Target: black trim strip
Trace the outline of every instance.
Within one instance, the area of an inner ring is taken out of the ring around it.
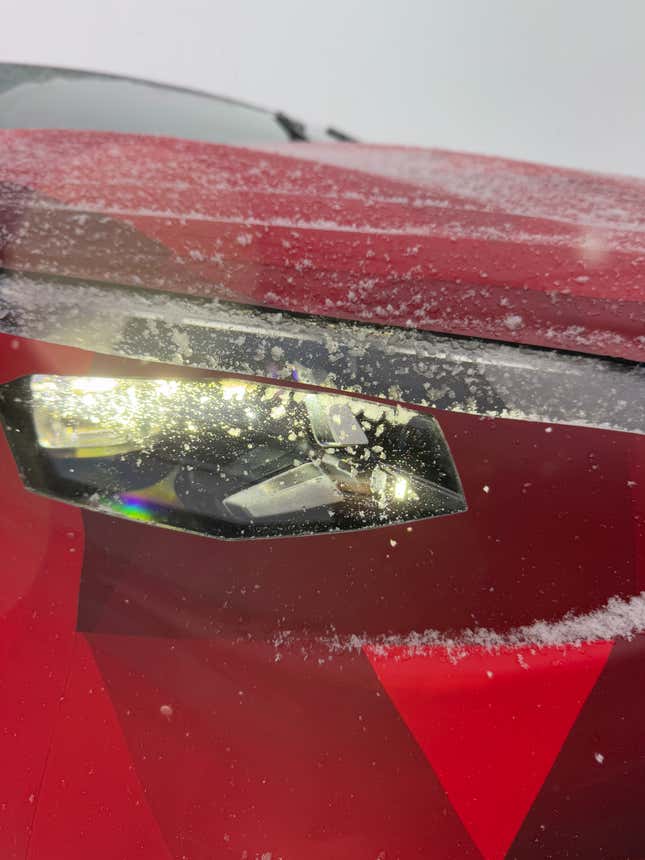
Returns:
[[[354,323],[119,286],[15,273],[5,270],[0,275],[0,331],[103,353],[298,383],[435,408],[487,416],[645,433],[645,366],[627,361],[400,328]]]

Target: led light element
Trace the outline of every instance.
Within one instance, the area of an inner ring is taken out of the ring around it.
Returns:
[[[394,488],[394,495],[395,499],[401,501],[405,499],[407,495],[409,486],[409,481],[405,478],[401,477],[396,480]]]
[[[428,414],[354,398],[235,379],[179,380],[170,379],[32,376],[1,387],[1,407],[8,437],[25,483],[29,488],[65,501],[132,519],[228,538],[281,536],[366,528],[463,511],[466,506],[458,476],[438,423]]]

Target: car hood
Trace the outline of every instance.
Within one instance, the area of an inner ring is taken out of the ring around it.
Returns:
[[[645,360],[645,181],[445,151],[356,144],[288,144],[250,149],[164,138],[92,132],[0,130],[0,265],[9,269],[239,301],[292,311]]]

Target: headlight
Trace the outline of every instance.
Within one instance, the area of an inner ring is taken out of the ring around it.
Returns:
[[[437,421],[426,414],[361,399],[237,379],[202,380],[47,376],[37,375],[3,386],[3,411],[9,439],[27,486],[63,500],[129,517],[222,537],[278,536],[372,527],[463,511],[466,505],[457,473]]]

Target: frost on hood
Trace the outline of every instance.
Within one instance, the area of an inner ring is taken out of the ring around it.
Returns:
[[[19,270],[91,279],[210,297],[227,297],[282,309],[606,354],[637,360],[645,358],[645,316],[642,300],[645,277],[645,181],[603,176],[454,153],[352,144],[288,145],[248,149],[168,139],[91,132],[1,131],[0,136],[0,252],[4,265]]]

